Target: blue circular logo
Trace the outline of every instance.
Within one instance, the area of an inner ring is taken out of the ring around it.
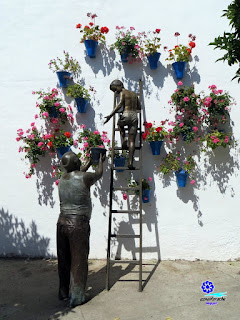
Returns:
[[[214,288],[214,287],[213,283],[209,281],[205,281],[205,283],[204,281],[201,287],[203,291],[203,292],[208,293],[209,293],[213,292]]]

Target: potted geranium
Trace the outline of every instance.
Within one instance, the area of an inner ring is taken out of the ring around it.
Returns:
[[[225,124],[229,118],[230,105],[234,104],[232,97],[227,93],[229,92],[223,92],[223,90],[217,90],[217,89],[216,85],[212,85],[208,87],[211,91],[209,95],[203,97],[202,99],[203,109],[202,109],[206,116],[205,118],[205,122],[210,125],[212,129],[216,129],[217,128],[219,124]]]
[[[113,50],[113,49],[117,49],[117,50],[121,56],[121,61],[123,62],[127,62],[132,63],[136,61],[142,60],[143,54],[143,52],[141,48],[141,33],[134,35],[133,32],[136,28],[132,27],[131,26],[129,30],[125,30],[125,27],[122,27],[116,26],[117,31],[116,34],[116,39],[115,43],[112,44],[110,48]]]
[[[104,34],[108,34],[109,30],[106,26],[104,27],[100,27],[99,25],[95,25],[95,18],[98,15],[90,13],[87,13],[87,16],[91,18],[93,20],[89,23],[90,24],[83,27],[80,23],[76,25],[76,29],[80,29],[80,33],[82,34],[82,37],[80,41],[82,43],[84,43],[87,51],[87,55],[91,58],[95,58],[96,56],[96,49],[98,45],[98,42],[104,43],[105,42],[105,38]]]
[[[144,32],[142,33],[143,41],[143,50],[146,55],[149,62],[150,68],[151,69],[157,69],[158,60],[159,60],[161,53],[157,52],[161,45],[160,42],[161,39],[159,35],[161,29],[157,29],[154,31],[150,31],[146,33]]]
[[[55,59],[51,59],[48,65],[49,65],[49,69],[53,70],[52,71],[57,73],[58,78],[60,87],[65,88],[67,87],[69,83],[70,77],[72,74],[75,78],[80,72],[81,68],[77,60],[72,57],[70,57],[69,53],[64,50],[63,52],[64,56],[63,60],[58,57]]]
[[[151,123],[146,122],[144,123],[145,127],[145,131],[142,135],[143,140],[149,142],[152,152],[153,155],[159,155],[160,153],[161,147],[163,143],[164,138],[168,135],[168,133],[164,128],[163,126],[155,126],[155,122]]]
[[[150,201],[150,193],[151,187],[149,183],[150,181],[151,183],[152,179],[150,176],[148,179],[148,182],[144,177],[142,180],[142,199],[143,203],[149,203]],[[139,182],[136,180],[129,178],[128,181],[128,187],[131,188],[138,188],[139,186]],[[134,193],[137,195],[139,195],[139,191],[138,190],[134,190]],[[125,196],[124,199],[126,198]],[[131,190],[130,191],[131,193]]]
[[[179,139],[180,135],[183,139],[183,141],[184,141],[188,144],[194,141],[198,141],[200,139],[199,137],[199,133],[200,129],[199,128],[196,124],[194,120],[190,119],[186,121],[183,121],[175,122],[173,128],[171,135],[176,139]]]
[[[40,156],[45,156],[45,155],[48,150],[47,142],[48,142],[44,137],[43,133],[37,129],[34,122],[32,123],[31,124],[31,128],[25,131],[25,132],[21,129],[17,129],[17,134],[16,141],[21,141],[23,144],[23,146],[19,147],[19,152],[24,152],[25,154],[24,158],[29,159],[30,163],[30,169],[28,174],[24,173],[26,178],[31,178],[31,177],[34,173],[34,168],[35,168]]]
[[[176,154],[169,152],[163,160],[161,164],[158,168],[160,172],[161,172],[165,175],[170,173],[175,172],[175,173],[177,180],[178,187],[184,187],[186,186],[188,177],[191,176],[192,172],[194,169],[196,165],[196,163],[192,156],[192,155],[187,156],[185,160],[181,161],[181,156],[179,150]],[[191,180],[191,184],[195,184],[195,180]]]
[[[77,106],[78,112],[83,113],[85,113],[87,105],[90,99],[90,95],[88,90],[85,88],[79,83],[74,83],[76,84],[70,85],[68,87],[67,92],[67,96],[70,96],[75,99]]]
[[[106,155],[106,148],[110,146],[110,141],[107,136],[107,132],[103,131],[102,135],[98,130],[92,131],[89,129],[87,129],[85,125],[80,126],[82,130],[79,134],[78,137],[78,141],[83,144],[81,149],[79,149],[83,152],[82,155],[82,160],[86,162],[90,157],[91,155],[93,164],[98,164],[100,155],[100,152],[102,155]]]
[[[232,133],[225,133],[221,131],[215,130],[207,134],[203,137],[201,139],[202,144],[203,142],[203,146],[202,151],[206,151],[205,152],[209,149],[211,149],[213,150],[219,147],[221,147],[225,148],[228,146],[229,146],[233,145],[234,141],[232,137]]]
[[[72,135],[70,132],[62,130],[55,129],[55,130],[54,134],[51,134],[48,139],[48,143],[47,144],[50,150],[54,151],[56,150],[58,155],[60,159],[62,158],[63,154],[71,150],[71,146],[73,145],[73,140]]]
[[[196,46],[195,42],[194,42],[196,38],[193,34],[189,34],[190,41],[191,40],[187,46],[180,44],[178,44],[178,36],[181,34],[177,32],[176,31],[175,36],[176,38],[177,36],[177,44],[173,49],[169,49],[168,51],[169,53],[169,57],[165,60],[174,61],[175,61],[172,65],[176,74],[176,78],[178,79],[182,79],[183,78],[186,65],[187,62],[189,62],[191,55],[192,49]],[[166,50],[167,48],[168,47],[163,48]]]
[[[46,91],[40,90],[32,93],[38,95],[37,101],[36,103],[36,107],[40,109],[40,116],[45,119],[51,118],[51,122],[56,123],[58,122],[57,118],[59,118],[61,123],[65,123],[67,119],[72,120],[73,118],[71,112],[68,115],[68,111],[67,109],[64,105],[64,100],[60,97],[62,93],[57,90],[59,89],[54,88],[53,89]]]

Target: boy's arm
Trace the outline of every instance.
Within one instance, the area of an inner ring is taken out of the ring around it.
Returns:
[[[123,104],[124,100],[124,95],[122,91],[120,94],[120,100],[116,107],[115,106],[114,110],[110,113],[111,114],[105,117],[106,119],[104,123],[104,124],[108,122],[115,113],[120,109]]]

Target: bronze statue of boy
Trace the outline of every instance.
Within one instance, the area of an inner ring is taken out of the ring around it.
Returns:
[[[91,217],[92,208],[90,194],[90,188],[96,181],[102,177],[103,170],[102,157],[100,154],[99,164],[95,173],[86,172],[91,164],[91,158],[84,167],[81,167],[81,162],[77,155],[72,152],[68,152],[63,155],[61,162],[66,171],[61,177],[59,183],[60,214],[57,225],[57,242],[58,270],[60,283],[59,288],[59,299],[61,300],[69,298],[71,308],[85,302],[85,290],[88,272],[88,264],[89,244],[90,228],[89,221]]]
[[[116,112],[123,106],[123,112],[120,116],[117,124],[119,128],[122,139],[122,149],[128,149],[129,151],[128,165],[129,169],[134,169],[133,163],[135,148],[135,141],[137,133],[138,121],[137,110],[141,110],[141,106],[137,94],[124,88],[123,83],[119,80],[114,80],[110,85],[110,90],[119,94],[119,102],[110,115],[106,116],[106,119],[104,123],[107,123]],[[128,126],[128,138],[126,137],[125,126]]]

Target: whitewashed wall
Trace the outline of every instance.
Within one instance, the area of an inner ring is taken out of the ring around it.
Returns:
[[[234,123],[233,130],[235,138],[240,139],[239,84],[231,81],[236,69],[220,62],[214,63],[223,53],[215,50],[208,43],[228,29],[228,21],[220,15],[230,2],[225,0],[203,1],[162,1],[140,2],[135,0],[118,2],[94,0],[90,1],[62,0],[30,0],[14,1],[1,0],[0,56],[1,138],[2,146],[0,152],[1,165],[0,254],[5,255],[13,254],[39,256],[46,255],[56,255],[56,223],[59,212],[59,203],[57,191],[54,181],[46,173],[43,179],[25,179],[23,173],[27,168],[18,152],[19,145],[15,140],[17,128],[27,129],[35,114],[35,97],[30,93],[41,88],[56,87],[57,83],[56,75],[48,69],[48,60],[60,55],[64,49],[79,60],[82,70],[82,75],[87,85],[93,85],[97,91],[96,97],[86,115],[77,116],[78,121],[103,130],[103,117],[111,112],[113,101],[113,95],[109,88],[110,82],[118,77],[123,81],[126,88],[134,89],[139,78],[143,79],[144,110],[147,121],[160,120],[170,117],[168,101],[176,86],[171,68],[167,67],[166,54],[162,51],[161,62],[158,70],[152,71],[144,64],[122,65],[118,53],[109,53],[102,56],[100,50],[95,60],[86,57],[84,45],[79,43],[79,32],[75,27],[76,23],[88,24],[87,12],[98,13],[97,24],[110,27],[110,32],[107,36],[107,44],[114,42],[115,25],[133,26],[139,31],[161,29],[162,44],[170,47],[176,44],[173,34],[177,31],[181,34],[179,42],[186,43],[189,32],[196,35],[196,46],[188,73],[184,79],[184,84],[189,85],[193,81],[197,91],[206,90],[210,84],[216,84],[219,89],[227,90],[236,99],[237,104],[232,111],[231,116]],[[179,192],[174,177],[169,180],[164,179],[156,172],[156,167],[167,150],[163,148],[161,156],[152,156],[148,145],[144,145],[144,176],[153,178],[151,204],[143,204],[144,214],[144,258],[228,260],[240,257],[240,222],[239,147],[226,155],[222,150],[217,152],[217,158],[206,159],[201,155],[199,162],[200,171],[196,188],[189,187]],[[105,258],[108,217],[109,170],[105,164],[106,171],[100,184],[92,188],[93,212],[91,223],[91,258]],[[124,258],[132,258],[137,251],[138,243],[133,242],[115,243],[113,247]],[[121,231],[132,233],[136,226],[124,216],[122,222],[116,221],[114,226]],[[127,205],[120,194],[117,199],[119,204]],[[111,136],[111,120],[105,127]]]

